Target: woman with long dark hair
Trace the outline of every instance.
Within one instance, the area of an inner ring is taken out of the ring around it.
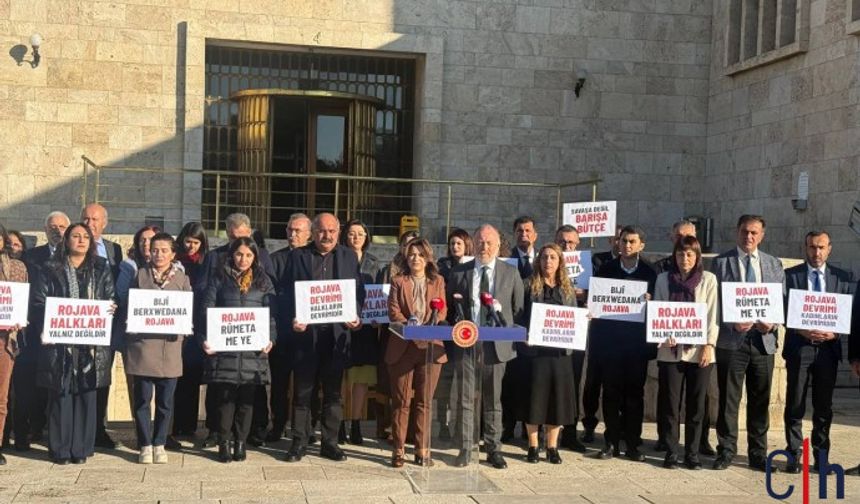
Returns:
[[[7,434],[5,427],[8,409],[10,385],[14,366],[14,359],[18,352],[18,334],[21,328],[16,325],[0,329],[0,446],[7,440],[3,437]],[[9,235],[4,227],[0,224],[0,281],[9,282],[21,282],[25,283],[29,280],[25,264],[14,257],[11,249]],[[6,465],[6,459],[0,452],[0,465]]]
[[[577,416],[578,392],[575,387],[571,350],[536,346],[518,345],[518,353],[529,360],[530,376],[529,397],[527,401],[526,424],[529,446],[527,456],[527,462],[535,463],[539,462],[538,445],[538,431],[540,424],[546,427],[547,460],[554,464],[563,463],[557,447],[561,426],[575,424]],[[558,245],[551,243],[541,247],[537,255],[537,266],[530,277],[524,280],[525,302],[522,322],[525,327],[529,325],[533,303],[540,303],[576,307],[576,296],[564,266],[563,253]]]
[[[271,281],[259,263],[259,250],[253,239],[241,236],[230,243],[225,263],[208,287],[202,304],[203,310],[213,307],[269,307],[270,341],[266,347],[258,351],[212,352],[206,339],[206,334],[202,335],[204,351],[208,354],[204,366],[203,381],[210,384],[209,392],[214,394],[217,406],[218,426],[218,457],[221,462],[242,461],[246,459],[246,442],[251,428],[255,390],[258,385],[267,385],[270,381],[270,372],[267,355],[276,337],[275,316],[275,292]],[[229,442],[231,434],[235,434],[232,455]]]
[[[670,269],[660,274],[656,280],[654,300],[706,303],[707,307],[707,345],[677,345],[673,340],[662,344],[658,350],[658,399],[662,416],[657,419],[668,447],[663,466],[670,469],[678,468],[680,451],[679,436],[681,393],[685,388],[685,448],[684,463],[687,468],[695,470],[701,469],[698,453],[702,432],[706,395],[715,358],[715,345],[719,334],[717,301],[718,295],[716,275],[703,269],[700,243],[695,236],[684,236],[677,241],[673,250],[673,261]]]
[[[450,273],[454,267],[462,262],[464,257],[469,257],[474,255],[474,249],[471,236],[466,230],[459,228],[453,228],[448,235],[447,240],[447,253],[445,257],[440,258],[437,262],[440,274],[447,280]]]
[[[168,442],[175,441],[174,436],[194,437],[198,424],[199,402],[204,359],[205,355],[202,349],[200,340],[195,336],[184,338],[182,349],[182,360],[183,372],[177,382],[175,396],[172,435]],[[176,258],[182,265],[196,296],[202,297],[204,293],[201,288],[201,282],[204,275],[203,264],[209,248],[207,235],[201,222],[190,222],[185,224],[176,239],[177,251]],[[206,396],[207,425],[213,432],[217,430],[215,415],[207,413],[215,411],[213,397]],[[203,327],[205,323],[205,314],[195,313],[195,326]]]
[[[8,230],[9,244],[8,242],[9,253],[12,258],[20,260],[27,248],[27,243],[22,232],[15,230]]]
[[[106,346],[66,345],[44,345],[39,355],[37,378],[38,386],[48,389],[49,399],[48,413],[49,455],[56,464],[83,464],[94,452],[96,429],[96,391],[100,388],[109,387],[111,378],[111,348]],[[97,256],[95,241],[88,227],[81,222],[67,227],[63,238],[52,259],[42,269],[32,295],[32,308],[36,315],[30,318],[37,334],[42,334],[45,304],[47,297],[83,299],[114,300],[114,285],[110,267],[105,259]]]

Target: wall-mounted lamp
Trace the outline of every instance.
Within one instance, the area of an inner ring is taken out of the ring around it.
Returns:
[[[576,97],[578,98],[584,86],[586,79],[587,74],[586,70],[581,68],[577,72],[577,79],[574,88],[574,92]]]
[[[809,190],[809,172],[803,171],[799,173],[797,189],[797,198],[792,199],[792,205],[795,210],[800,211],[806,210],[808,206]]]
[[[30,44],[32,48],[33,55],[33,59],[31,63],[31,67],[34,68],[38,67],[41,57],[39,51],[39,49],[42,43],[42,38],[40,34],[34,33],[30,38]]]

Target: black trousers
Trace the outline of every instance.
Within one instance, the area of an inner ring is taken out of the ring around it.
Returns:
[[[254,392],[254,405],[251,429],[251,434],[260,439],[265,437],[269,421],[269,413],[268,396],[266,386],[258,385]]]
[[[623,438],[627,451],[636,448],[641,444],[641,436],[644,413],[644,389],[647,373],[647,360],[642,351],[635,349],[621,349],[599,358],[599,379],[603,389],[602,411],[606,427],[605,438],[607,446],[619,447],[619,443]]]
[[[107,409],[109,398],[110,387],[103,387],[98,389],[97,388],[96,403],[96,416],[95,420],[96,428],[96,436],[99,437],[106,435],[106,423]],[[115,356],[115,352],[111,350],[109,366],[112,370]]]
[[[841,343],[837,340],[832,344],[817,346],[804,346],[786,360],[787,376],[787,394],[784,418],[787,449],[799,457],[803,441],[802,420],[805,414],[807,401],[807,393],[811,382],[813,410],[811,442],[816,458],[820,448],[830,450],[830,429],[833,417],[832,398],[837,376],[838,360],[832,345]]]
[[[271,371],[271,379],[269,403],[272,425],[272,431],[278,433],[283,433],[286,428],[289,415],[289,382],[292,371],[289,357],[282,352],[278,352],[277,349],[270,353],[269,360]]]
[[[594,356],[592,352],[587,352],[587,365],[585,375],[585,381],[583,386],[582,399],[583,414],[582,423],[584,429],[593,431],[598,426],[597,412],[600,406],[601,386],[601,360]]]
[[[576,395],[576,414],[579,416],[580,407],[579,400],[582,387],[582,374],[585,362],[585,351],[574,350],[571,356],[573,371],[574,387]],[[576,421],[571,424],[565,425],[562,431],[562,437],[561,444],[567,444],[573,442],[576,438],[576,433],[577,423]],[[583,418],[583,424],[585,423]]]
[[[85,458],[93,455],[96,435],[96,414],[97,390],[91,390],[77,394],[49,392],[48,439],[48,447],[50,456],[55,459]]]
[[[751,461],[765,460],[767,453],[767,433],[769,426],[769,403],[774,364],[774,356],[766,353],[760,341],[748,337],[737,351],[718,347],[716,352],[719,392],[719,412],[717,424],[718,452],[723,455],[732,457],[737,453],[738,425],[738,414],[741,397],[745,385],[747,396],[746,422],[748,442],[748,455]]]
[[[187,338],[183,344],[182,354],[183,358],[183,375],[177,380],[174,405],[174,417],[172,433],[176,435],[180,434],[193,435],[196,431],[198,423],[199,403],[203,365],[202,357],[197,354],[203,354],[194,338]]]
[[[223,442],[231,438],[231,431],[237,441],[246,441],[251,429],[254,404],[254,396],[257,385],[253,384],[244,384],[240,385],[224,383],[214,383],[209,386],[214,389],[217,407],[218,429],[219,441]]]
[[[12,385],[14,392],[14,412],[12,420],[14,436],[17,442],[22,442],[40,434],[47,425],[48,390],[36,386],[37,364],[35,359],[22,359],[20,355],[13,368]]]
[[[326,338],[318,336],[319,340],[316,353],[303,355],[296,363],[294,371],[294,409],[293,442],[303,446],[307,444],[311,427],[312,396],[318,380],[323,393],[321,423],[322,442],[331,446],[336,446],[339,427],[343,417],[341,388],[344,369],[343,360],[333,358],[332,351],[333,344],[327,344]]]
[[[659,389],[658,394],[658,425],[668,447],[667,454],[680,455],[680,410],[682,391],[684,391],[685,407],[684,423],[685,427],[685,456],[697,454],[702,434],[702,423],[705,413],[707,390],[713,365],[702,368],[695,362],[658,362]]]
[[[501,395],[502,415],[502,425],[505,430],[513,430],[517,421],[526,421],[529,407],[527,400],[531,375],[531,362],[527,357],[519,356],[506,363],[505,371],[502,381]]]

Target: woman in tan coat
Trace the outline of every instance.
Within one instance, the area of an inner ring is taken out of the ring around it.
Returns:
[[[425,466],[432,465],[428,446],[430,410],[442,363],[447,361],[442,341],[407,341],[393,334],[385,351],[385,361],[391,382],[392,404],[392,431],[393,443],[392,466],[398,468],[404,466],[404,446],[408,427],[411,396],[414,388],[415,396],[415,416],[411,419],[415,434],[415,464]],[[410,242],[405,253],[405,269],[392,279],[388,303],[389,317],[392,325],[429,325],[433,316],[432,306],[445,298],[445,283],[438,271],[430,244],[424,239],[417,239]],[[436,315],[436,320],[445,320],[447,313],[444,303]],[[432,359],[428,359],[427,352],[431,352]]]
[[[174,395],[178,378],[183,374],[182,351],[184,335],[135,334],[127,333],[126,374],[134,377],[134,414],[139,450],[139,462],[143,464],[157,463],[162,464],[167,463],[168,457],[164,447],[171,421]],[[157,290],[192,291],[190,281],[175,261],[176,243],[168,233],[158,233],[152,237],[150,244],[150,261],[137,271],[130,288]],[[153,433],[150,406],[154,392],[156,400],[156,413]]]
[[[18,352],[17,337],[20,326],[4,327],[0,324],[0,446],[3,442],[4,427],[6,422],[8,397],[14,362],[14,358]],[[9,236],[5,228],[0,224],[0,281],[11,282],[28,282],[28,277],[26,268],[23,262],[12,257],[12,251]],[[6,459],[0,452],[0,465],[6,465]]]

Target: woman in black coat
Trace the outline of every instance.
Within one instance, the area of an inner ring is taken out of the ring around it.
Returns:
[[[211,307],[269,307],[270,341],[261,351],[213,352],[203,335],[203,347],[208,356],[204,365],[203,381],[210,384],[210,390],[216,396],[219,435],[218,444],[219,448],[218,455],[220,461],[225,462],[246,460],[245,444],[251,428],[255,390],[258,385],[267,385],[270,381],[270,373],[267,355],[276,336],[275,319],[275,292],[271,281],[259,264],[257,244],[251,238],[244,237],[233,240],[228,249],[227,260],[217,276],[206,289],[202,306],[204,310]],[[231,430],[236,434],[231,458],[229,440]]]
[[[40,352],[37,375],[37,386],[48,389],[49,398],[48,407],[49,453],[56,464],[85,463],[86,458],[93,455],[96,435],[96,389],[110,386],[111,374],[111,350],[108,346],[61,345],[45,345]],[[85,299],[114,300],[114,283],[110,267],[105,259],[97,256],[95,241],[86,225],[79,223],[68,227],[54,257],[43,269],[32,295],[33,321],[35,334],[42,334],[46,297]]]

